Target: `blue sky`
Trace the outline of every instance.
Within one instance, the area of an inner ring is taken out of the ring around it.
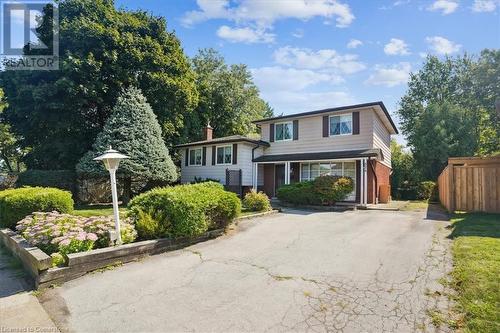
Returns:
[[[286,114],[342,105],[382,100],[396,120],[395,112],[398,101],[405,91],[408,72],[418,70],[426,54],[432,54],[440,56],[461,54],[465,52],[476,54],[483,48],[500,48],[500,0],[430,0],[426,1],[404,0],[371,1],[323,0],[197,0],[115,0],[117,6],[132,9],[143,9],[166,18],[169,30],[175,30],[187,55],[194,56],[199,48],[211,47],[219,50],[228,63],[243,63],[248,65],[261,92],[261,96],[272,105],[276,114]]]

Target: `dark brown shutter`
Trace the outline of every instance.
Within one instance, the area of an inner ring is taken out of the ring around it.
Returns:
[[[237,150],[238,146],[237,144],[233,144],[232,155],[232,164],[237,164]]]
[[[275,134],[274,135],[275,129],[275,125],[276,124],[272,123],[270,125],[270,131],[269,140],[270,142],[274,142],[274,138]]]
[[[352,115],[352,120],[353,132],[352,130],[353,135],[356,135],[360,133],[360,116],[359,112],[353,112]]]
[[[188,166],[189,160],[189,150],[187,147],[185,150],[185,166]]]
[[[212,146],[212,165],[215,165],[216,163],[216,146]]]
[[[329,116],[323,116],[323,122],[322,126],[323,132],[323,137],[328,137],[329,135]]]
[[[299,125],[299,121],[298,120],[294,120],[293,123],[293,140],[298,140]]]
[[[205,166],[206,164],[206,147],[203,147],[202,150],[202,165]]]

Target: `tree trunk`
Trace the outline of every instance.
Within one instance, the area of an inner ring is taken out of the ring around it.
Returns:
[[[123,180],[123,188],[122,203],[123,205],[127,205],[129,202],[131,198],[131,186],[132,182],[131,177],[125,177]]]
[[[13,168],[12,168],[11,164],[6,155],[7,154],[2,154],[2,159],[3,159],[6,166],[9,172],[14,172]]]

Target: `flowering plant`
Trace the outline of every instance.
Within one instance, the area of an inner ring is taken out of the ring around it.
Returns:
[[[111,245],[109,237],[109,231],[114,229],[114,222],[112,217],[89,217],[89,218],[54,212],[45,213],[41,212],[35,212],[17,223],[16,228],[27,241],[32,245],[38,247],[48,254],[59,252],[63,255],[91,250],[91,249],[105,247]],[[137,234],[133,225],[127,219],[121,223],[121,231],[123,243],[129,243],[135,240]]]

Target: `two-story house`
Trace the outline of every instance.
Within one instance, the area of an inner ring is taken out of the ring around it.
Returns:
[[[212,129],[209,125],[204,130],[204,140],[180,145],[176,147],[182,150],[181,183],[193,182],[195,178],[214,179],[229,187],[236,185],[241,187],[244,192],[252,188],[265,191],[270,197],[274,197],[278,188],[284,184],[313,179],[321,175],[336,175],[352,177],[356,188],[346,200],[364,205],[377,202],[380,185],[388,185],[391,171],[391,158],[390,145],[391,135],[399,133],[382,101],[300,113],[259,120],[253,122],[260,128],[261,136],[260,140],[252,139],[239,135],[217,138],[212,138]]]

